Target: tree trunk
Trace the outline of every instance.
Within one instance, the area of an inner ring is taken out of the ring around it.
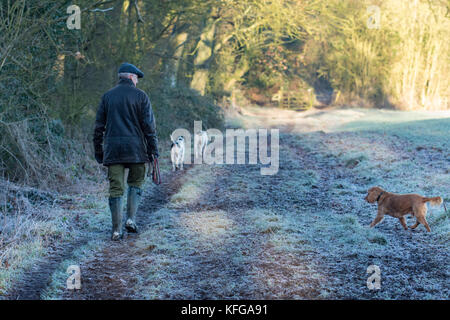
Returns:
[[[191,84],[191,88],[198,90],[200,94],[204,95],[206,87],[208,80],[208,74],[211,60],[212,60],[214,49],[214,42],[216,27],[215,10],[212,10],[205,22],[202,34],[201,34],[199,42],[197,46],[197,51],[196,56],[194,60],[194,72]]]
[[[180,64],[180,60],[188,37],[188,33],[186,31],[189,25],[185,24],[180,27],[176,24],[172,33],[168,41],[168,47],[166,51],[165,65],[164,70],[164,84],[174,89],[177,85],[177,76]]]

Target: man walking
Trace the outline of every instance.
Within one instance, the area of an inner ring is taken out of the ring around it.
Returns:
[[[139,79],[145,75],[134,65],[127,63],[123,63],[118,70],[119,81],[117,86],[111,89],[103,95],[96,116],[94,138],[95,157],[98,162],[108,167],[109,192],[109,205],[112,217],[112,240],[119,240],[122,236],[122,199],[125,187],[124,176],[125,169],[129,168],[127,183],[129,187],[127,195],[126,228],[128,232],[137,232],[135,216],[140,200],[146,173],[145,163],[151,161],[158,156],[157,140],[155,122],[150,101],[146,93],[135,87]]]

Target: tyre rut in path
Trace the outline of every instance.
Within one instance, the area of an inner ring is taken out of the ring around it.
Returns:
[[[71,256],[72,252],[81,246],[85,245],[88,241],[88,239],[79,239],[73,242],[59,246],[54,245],[50,247],[48,254],[43,258],[33,264],[29,269],[24,271],[23,275],[15,284],[6,297],[8,300],[37,300],[41,299],[41,294],[45,289],[49,283],[52,275],[56,270],[60,263]]]

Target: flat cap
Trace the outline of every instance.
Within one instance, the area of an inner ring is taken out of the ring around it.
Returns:
[[[127,63],[122,63],[120,67],[119,68],[118,73],[132,73],[137,75],[139,79],[144,77],[144,73],[135,66],[133,64]]]

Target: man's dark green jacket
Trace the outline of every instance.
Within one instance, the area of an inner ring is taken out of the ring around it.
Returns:
[[[97,161],[106,165],[125,163],[142,163],[151,161],[151,154],[158,156],[157,139],[156,132],[155,121],[150,101],[146,93],[136,87],[130,79],[120,79],[118,85],[111,89],[103,95],[97,112],[95,124],[94,139],[95,156]]]

